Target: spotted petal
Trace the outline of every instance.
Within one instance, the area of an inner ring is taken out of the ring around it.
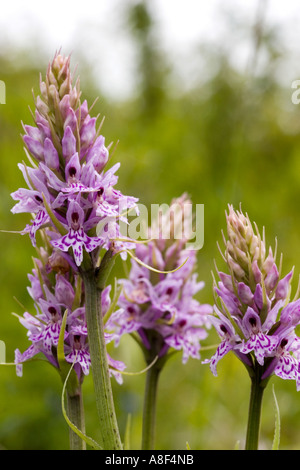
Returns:
[[[92,251],[103,243],[102,239],[98,237],[89,237],[84,231],[82,227],[78,230],[70,229],[68,233],[64,236],[56,240],[52,240],[52,245],[62,251],[66,252],[72,247],[76,264],[77,266],[81,265],[83,258],[83,246],[88,253]]]
[[[264,358],[272,354],[272,353],[278,344],[278,340],[277,336],[272,336],[266,335],[262,333],[253,334],[247,342],[240,348],[240,353],[247,354],[254,350],[254,352],[257,360],[260,365],[264,365]]]
[[[223,340],[219,345],[216,352],[211,358],[206,360],[202,362],[203,364],[210,363],[210,369],[214,376],[217,376],[216,366],[220,359],[222,359],[227,353],[233,349],[233,345],[227,340]]]
[[[91,363],[90,355],[88,351],[82,348],[82,349],[77,350],[75,349],[71,351],[67,356],[66,354],[66,361],[70,363],[75,363],[73,362],[80,364],[81,367],[84,374],[84,375],[88,375],[89,374],[89,370]]]
[[[285,354],[280,357],[278,362],[275,368],[274,373],[278,376],[283,379],[292,379],[292,380],[296,378],[298,374],[298,362],[295,358],[288,354]]]

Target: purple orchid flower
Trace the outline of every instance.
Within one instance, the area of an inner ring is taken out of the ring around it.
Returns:
[[[84,212],[80,205],[74,200],[70,200],[67,213],[67,221],[69,230],[67,234],[58,239],[54,240],[51,242],[54,247],[66,252],[72,247],[75,261],[78,267],[82,263],[83,257],[83,247],[88,253],[94,250],[98,247],[103,244],[103,240],[98,237],[90,237],[85,233]]]
[[[79,267],[83,258],[83,251],[92,252],[101,245],[106,249],[110,249],[112,244],[116,244],[116,252],[124,251],[129,247],[123,242],[114,242],[120,237],[119,221],[127,222],[126,210],[137,207],[137,198],[125,196],[115,188],[119,178],[115,174],[121,165],[117,162],[111,169],[106,168],[109,158],[108,149],[105,145],[105,139],[96,130],[97,118],[90,116],[87,102],[80,103],[79,82],[72,86],[72,75],[70,71],[70,59],[57,54],[47,70],[46,82],[40,81],[41,96],[36,98],[35,126],[23,125],[25,133],[23,139],[30,162],[34,167],[19,165],[28,189],[22,188],[12,193],[12,198],[18,202],[11,211],[17,213],[22,212],[34,214],[34,217],[21,233],[29,233],[32,243],[36,247],[36,232],[45,227],[51,227],[53,233],[52,240],[57,249],[67,252],[72,245],[74,261]],[[113,218],[109,229],[103,236],[103,241],[95,236],[100,223],[107,224],[106,218]],[[63,233],[57,228],[62,225],[67,227],[68,234]],[[73,210],[75,200],[79,207]],[[78,213],[78,221],[74,219]],[[132,242],[129,248],[133,247]]]

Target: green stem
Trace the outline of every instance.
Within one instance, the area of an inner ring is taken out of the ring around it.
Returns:
[[[262,382],[261,377],[262,369],[257,363],[255,369],[253,376],[251,378],[251,390],[249,407],[248,422],[247,432],[246,439],[245,450],[258,450],[260,423],[263,395],[266,385],[266,381]]]
[[[111,383],[107,358],[106,344],[105,344],[103,320],[101,310],[101,298],[102,288],[98,287],[96,271],[91,268],[81,272],[84,283],[85,291],[85,306],[89,343],[91,362],[91,367],[93,378],[96,401],[102,440],[101,444],[104,450],[118,450],[122,449],[118,426],[115,411]]]
[[[142,450],[154,450],[155,434],[156,412],[156,406],[158,383],[161,368],[156,366],[156,363],[147,371],[144,397],[143,418],[142,443]]]
[[[85,434],[85,424],[83,403],[81,387],[79,391],[76,395],[70,395],[67,391],[67,408],[68,416],[72,423],[81,431]],[[70,428],[69,432],[70,450],[86,450],[86,443]]]

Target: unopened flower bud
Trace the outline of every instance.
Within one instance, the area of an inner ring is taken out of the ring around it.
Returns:
[[[71,92],[71,80],[69,76],[67,76],[67,77],[64,81],[60,87],[59,92],[59,96],[61,100],[66,94],[67,94]]]
[[[238,285],[238,295],[242,303],[249,305],[251,305],[251,304],[253,300],[253,294],[250,288],[245,283],[241,283],[241,281]]]
[[[228,264],[231,270],[234,274],[235,278],[239,281],[239,280],[243,280],[245,276],[245,273],[241,266],[233,260],[231,256],[228,256]]]
[[[49,110],[49,109],[45,102],[41,100],[41,99],[38,95],[36,102],[36,107],[38,111],[42,116],[46,116],[48,114]]]
[[[40,90],[42,95],[44,99],[47,99],[47,87],[45,82],[44,81],[40,81]]]
[[[271,268],[270,268],[268,273],[265,279],[265,285],[267,292],[271,292],[275,287],[279,279],[279,275],[277,267],[275,263],[274,262]]]
[[[275,294],[276,299],[286,299],[287,295],[288,296],[291,285],[290,285],[292,278],[293,274],[293,270],[284,277],[284,278],[279,281],[276,289]]]
[[[47,76],[46,78],[49,83],[50,87],[52,84],[56,89],[58,88],[58,84],[56,79],[50,67],[48,70]]]
[[[52,169],[57,170],[59,169],[59,158],[58,153],[52,142],[49,138],[46,138],[44,142],[44,156],[45,162],[48,167]]]
[[[251,270],[254,278],[255,283],[258,284],[260,283],[262,278],[262,274],[258,266],[257,260],[254,260],[252,264]]]

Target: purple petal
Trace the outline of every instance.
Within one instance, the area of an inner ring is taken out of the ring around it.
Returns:
[[[94,144],[89,150],[86,159],[87,163],[91,161],[96,171],[100,173],[107,163],[109,154],[107,149],[104,144],[105,141],[103,136],[99,136],[96,140]]]
[[[45,162],[48,167],[52,169],[57,170],[59,169],[59,158],[58,153],[52,142],[49,138],[46,138],[44,142],[44,156]]]
[[[65,178],[68,183],[71,183],[76,181],[79,180],[81,172],[81,166],[79,160],[78,154],[76,151],[69,160],[69,161],[65,168]]]
[[[86,121],[88,122],[84,122],[80,130],[80,137],[81,147],[82,149],[86,149],[91,145],[93,144],[96,133],[95,127],[96,119],[97,118],[91,118]]]
[[[278,270],[276,264],[274,263],[270,269],[265,279],[265,285],[267,292],[269,292],[273,290],[278,282],[279,276]]]
[[[245,284],[241,282],[238,285],[238,295],[242,303],[249,305],[252,303],[254,297],[250,287]]]
[[[278,376],[283,379],[292,379],[292,380],[296,378],[298,371],[298,361],[290,355],[287,354],[280,357],[278,362],[274,370],[274,373]]]
[[[58,275],[56,277],[55,291],[55,295],[57,299],[58,302],[65,305],[66,306],[71,308],[72,305],[74,300],[75,295],[74,290],[71,284],[64,276]]]
[[[76,152],[76,139],[70,127],[68,125],[65,129],[63,138],[62,139],[62,150],[63,156],[67,162]]]
[[[23,139],[29,151],[37,160],[42,161],[44,160],[44,149],[43,144],[39,141],[38,141],[27,135],[26,134],[23,138]]]
[[[74,200],[70,200],[67,212],[67,219],[68,225],[69,227],[74,229],[75,230],[83,226],[84,218],[84,212],[80,205]]]
[[[216,353],[212,356],[210,360],[206,360],[202,362],[205,363],[210,363],[210,369],[214,376],[217,376],[217,372],[216,367],[218,363],[227,353],[233,349],[233,347],[227,340],[221,342],[217,349]]]
[[[252,264],[252,270],[256,284],[259,284],[261,282],[262,274],[258,266],[257,261],[256,259]]]
[[[290,282],[292,278],[293,274],[293,269],[291,272],[287,274],[284,278],[279,281],[275,292],[276,299],[286,299],[287,296],[289,292],[290,286]]]
[[[41,163],[40,162],[40,167],[41,169],[45,174],[47,178],[48,182],[49,185],[54,189],[58,191],[61,191],[66,185],[66,183],[65,183],[56,176],[53,171],[48,168],[45,164]]]
[[[66,127],[70,127],[74,134],[76,132],[77,126],[77,118],[75,113],[73,109],[71,107],[67,110],[67,114],[65,118],[64,126]]]

